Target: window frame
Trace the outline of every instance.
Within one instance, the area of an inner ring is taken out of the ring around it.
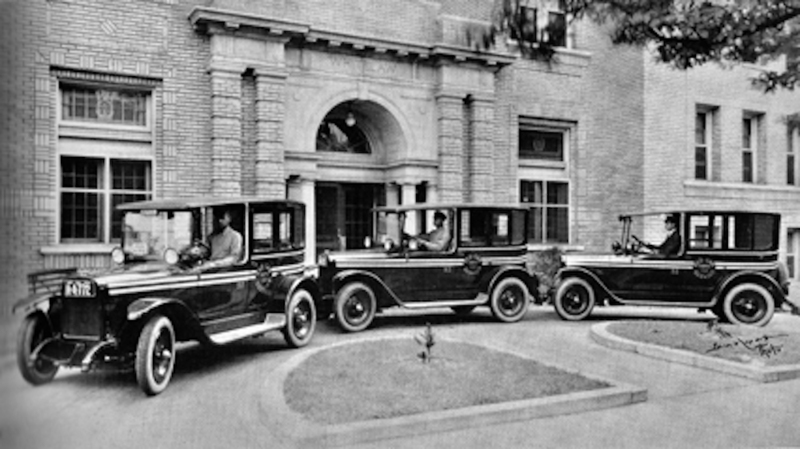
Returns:
[[[83,245],[114,245],[120,240],[112,235],[112,226],[114,221],[113,198],[119,194],[140,194],[152,199],[157,191],[156,162],[154,147],[155,86],[119,83],[105,83],[70,77],[56,79],[56,108],[57,150],[55,156],[55,162],[57,169],[57,179],[55,186],[58,217],[54,225],[56,245],[78,246]],[[63,217],[65,208],[62,200],[63,194],[77,190],[63,185],[63,163],[65,158],[80,158],[97,160],[98,168],[102,182],[95,191],[100,197],[99,206],[101,216],[98,225],[98,239],[64,238],[61,217]],[[129,92],[134,91],[141,92],[145,97],[145,125],[136,125],[75,120],[66,119],[63,115],[63,99],[65,88],[81,89],[82,88]],[[116,161],[146,163],[146,190],[113,189],[112,164]]]
[[[564,179],[521,179],[519,184],[520,194],[520,204],[529,209],[529,219],[527,220],[526,239],[529,244],[569,244],[571,241],[571,220],[572,212],[571,189],[571,181]],[[566,239],[562,241],[556,239],[550,240],[548,233],[548,223],[549,213],[551,209],[561,209],[566,210]],[[524,201],[523,192],[523,185],[526,183],[537,183],[542,182],[542,202],[538,203],[534,201]],[[563,184],[566,188],[566,204],[552,203],[548,202],[549,184]],[[540,230],[541,236],[532,235],[535,221],[532,214],[534,208],[541,208],[542,212],[541,228]]]
[[[758,166],[758,149],[759,122],[758,117],[754,115],[745,113],[742,119],[742,157],[741,161],[742,163],[741,182],[751,184],[756,183]]]
[[[550,44],[553,48],[570,49],[574,49],[573,33],[570,32],[571,28],[571,16],[565,12],[562,0],[529,0],[520,6],[520,14],[525,14],[531,10],[535,21],[535,27],[533,31],[536,44],[549,41],[548,28],[551,22],[551,15],[555,14],[563,17],[564,25],[563,45],[556,45]],[[509,43],[520,45],[516,39],[509,39]]]
[[[713,121],[714,109],[710,107],[704,107],[698,106],[695,111],[693,149],[693,180],[710,181],[712,178],[712,160],[713,138]],[[698,152],[702,147],[704,154],[703,161],[703,177],[698,176],[698,169],[701,168],[699,164]],[[702,114],[703,132],[703,142],[698,142],[698,130],[699,118]]]
[[[800,151],[800,125],[794,125],[790,124],[787,128],[787,141],[786,164],[786,183],[790,186],[800,186],[800,179],[798,179],[799,171],[800,167],[798,155]]]

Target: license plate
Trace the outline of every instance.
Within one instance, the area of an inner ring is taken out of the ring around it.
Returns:
[[[90,280],[66,280],[64,284],[64,297],[95,297],[94,284]]]

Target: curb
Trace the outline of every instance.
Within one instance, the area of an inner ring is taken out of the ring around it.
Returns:
[[[268,376],[261,399],[262,416],[269,422],[270,428],[279,431],[284,438],[300,446],[315,447],[343,446],[423,434],[428,434],[495,424],[603,409],[647,401],[647,389],[612,381],[595,376],[581,375],[612,384],[610,388],[525,400],[514,401],[417,414],[385,419],[328,425],[311,421],[288,407],[284,394],[284,382],[289,374],[304,361],[316,353],[339,346],[377,340],[394,339],[403,337],[380,337],[361,340],[342,342],[302,352],[286,361]],[[490,349],[510,353],[501,349]]]
[[[590,327],[590,335],[593,341],[609,348],[636,353],[653,358],[714,371],[755,380],[763,383],[767,383],[793,379],[800,377],[800,364],[769,367],[740,363],[714,357],[706,356],[693,352],[625,339],[611,333],[606,328],[612,323],[599,323]]]

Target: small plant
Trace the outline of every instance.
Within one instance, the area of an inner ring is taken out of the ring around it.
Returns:
[[[420,352],[417,355],[421,360],[423,364],[429,363],[432,358],[432,347],[436,344],[435,340],[435,336],[430,323],[426,323],[426,327],[424,331],[414,337],[415,341],[425,348]]]

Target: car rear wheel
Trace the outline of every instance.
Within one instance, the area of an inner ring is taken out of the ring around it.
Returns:
[[[563,280],[559,286],[554,300],[556,312],[563,320],[574,321],[585,319],[591,312],[595,304],[595,294],[593,289],[589,283],[582,279],[574,277]]]
[[[317,320],[316,311],[312,295],[306,289],[299,289],[293,294],[287,309],[287,324],[283,330],[284,338],[288,345],[295,348],[301,347],[307,345],[313,337]]]
[[[173,373],[175,361],[175,333],[171,321],[163,315],[156,315],[149,320],[142,331],[138,340],[135,364],[136,377],[140,387],[145,393],[152,396],[161,393],[167,386]]]
[[[41,357],[33,357],[34,352],[43,342],[52,337],[52,332],[48,323],[44,316],[37,313],[27,316],[22,323],[18,333],[17,350],[17,360],[20,371],[24,379],[33,385],[39,385],[47,383],[53,379],[57,372],[59,367],[52,362]]]
[[[742,283],[732,288],[726,295],[723,304],[723,308],[725,315],[732,324],[743,324],[759,326],[764,326],[770,321],[774,313],[774,301],[772,296],[767,289],[760,285],[753,283]]]
[[[509,323],[519,321],[526,314],[528,307],[528,303],[527,286],[519,279],[515,277],[509,277],[500,281],[496,287],[492,291],[490,302],[490,308],[494,317],[500,321]]]
[[[334,306],[334,312],[338,323],[345,331],[352,332],[357,332],[365,329],[370,325],[374,318],[376,311],[377,304],[375,295],[371,288],[365,284],[360,282],[354,282],[344,286],[337,294]]]

